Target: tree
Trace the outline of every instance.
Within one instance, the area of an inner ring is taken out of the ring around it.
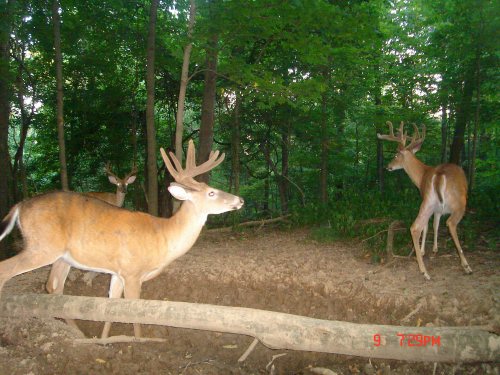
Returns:
[[[63,190],[69,190],[66,156],[63,106],[63,79],[62,62],[61,39],[60,21],[59,10],[60,9],[58,0],[53,0],[52,7],[52,15],[54,35],[54,44],[56,79],[56,84],[57,106],[56,104],[57,114],[56,118],[58,133],[59,156],[60,166],[61,184]]]
[[[150,8],[149,25],[147,48],[147,61],[146,82],[147,92],[146,115],[147,141],[147,149],[148,203],[148,212],[153,215],[158,216],[158,174],[156,156],[157,149],[156,144],[156,135],[154,114],[155,100],[154,90],[155,88],[155,48],[156,26],[157,11],[159,0],[152,0]]]

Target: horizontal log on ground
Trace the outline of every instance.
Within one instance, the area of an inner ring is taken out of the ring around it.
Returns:
[[[266,346],[273,349],[286,349],[340,354],[366,357],[417,361],[448,362],[476,362],[497,361],[500,357],[500,336],[480,328],[466,327],[420,327],[358,324],[346,322],[324,320],[276,312],[245,308],[168,301],[115,299],[59,295],[30,295],[3,296],[0,305],[0,316],[29,316],[116,322],[149,324],[247,335],[257,338]],[[402,343],[402,335],[406,336]]]

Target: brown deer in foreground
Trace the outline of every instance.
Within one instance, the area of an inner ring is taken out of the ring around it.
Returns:
[[[409,138],[403,130],[405,124],[401,122],[398,134],[394,136],[392,123],[387,121],[390,131],[390,135],[377,135],[379,139],[398,142],[398,149],[396,155],[387,167],[389,171],[404,169],[412,181],[419,189],[422,199],[418,215],[410,229],[419,268],[426,279],[431,280],[422,258],[425,253],[425,243],[430,216],[434,214],[434,237],[433,252],[437,253],[437,241],[439,224],[441,216],[445,214],[451,214],[446,223],[456,247],[461,260],[461,264],[467,274],[473,273],[465,257],[457,235],[457,226],[465,212],[467,196],[467,181],[463,170],[455,164],[442,164],[435,167],[428,166],[418,160],[414,154],[419,151],[425,138],[425,124],[421,136],[417,128],[414,124],[414,136]],[[410,144],[406,146],[406,141],[410,139]],[[421,245],[419,243],[422,236]]]
[[[81,194],[69,192],[57,192],[44,194],[16,204],[0,224],[0,241],[18,224],[25,241],[25,248],[21,253],[0,263],[0,293],[5,282],[15,276],[62,260],[71,266],[82,269],[111,274],[109,298],[120,298],[124,292],[124,298],[139,299],[142,283],[159,275],[166,266],[189,250],[197,239],[209,214],[218,214],[243,207],[243,199],[196,181],[194,177],[213,169],[223,161],[224,153],[219,157],[219,151],[211,152],[208,161],[196,167],[195,162],[194,143],[189,141],[185,170],[171,152],[172,163],[162,148],[161,152],[167,168],[175,180],[168,189],[174,197],[184,202],[174,216],[168,219],[155,217],[146,213],[129,211]],[[112,323],[106,322],[101,337],[107,337]],[[135,337],[140,337],[140,324],[134,324]]]
[[[120,178],[112,172],[109,161],[105,167],[105,171],[111,183],[117,186],[116,193],[102,192],[88,192],[82,194],[99,199],[118,207],[122,207],[127,191],[127,186],[135,181],[137,173],[137,168],[135,162],[131,170],[124,178]],[[46,288],[49,293],[59,294],[63,293],[65,281],[72,266],[63,259],[59,259],[53,264],[46,284]],[[68,324],[72,325],[73,327],[78,328],[76,324],[73,320],[66,320]]]

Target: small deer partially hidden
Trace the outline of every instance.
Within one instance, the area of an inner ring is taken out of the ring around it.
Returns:
[[[376,134],[379,139],[398,142],[398,149],[396,155],[387,167],[389,171],[404,169],[410,178],[420,191],[422,199],[418,215],[410,229],[419,269],[426,279],[431,280],[422,258],[425,253],[425,244],[430,216],[434,214],[434,237],[433,252],[438,253],[437,241],[440,217],[445,214],[451,214],[446,223],[456,247],[461,260],[461,264],[467,274],[473,273],[465,257],[457,235],[457,225],[465,214],[467,195],[467,181],[463,170],[455,164],[442,164],[435,167],[428,166],[418,160],[414,154],[419,151],[425,138],[425,124],[421,136],[417,128],[414,124],[414,135],[410,138],[403,130],[405,123],[401,122],[398,134],[394,135],[392,123],[387,121],[391,134],[387,135]],[[406,145],[408,139],[410,144]],[[419,242],[422,236],[421,245]]]
[[[48,265],[61,260],[76,268],[111,274],[109,298],[120,298],[123,292],[125,298],[140,299],[142,284],[160,274],[165,267],[190,249],[198,237],[209,215],[240,209],[244,203],[243,199],[196,181],[194,177],[213,169],[223,161],[224,153],[219,157],[219,151],[211,152],[208,161],[196,167],[195,162],[194,143],[190,140],[185,170],[171,152],[172,163],[162,148],[161,152],[167,168],[175,180],[168,189],[174,197],[184,202],[173,217],[166,219],[139,212],[133,212],[110,205],[100,200],[72,192],[57,192],[41,195],[16,204],[0,224],[0,241],[17,225],[25,240],[25,248],[21,253],[0,263],[0,293],[6,281],[17,275]],[[106,322],[102,334],[103,339],[108,336],[111,323]],[[134,324],[135,337],[141,337],[140,324]]]
[[[131,170],[124,178],[120,178],[112,172],[109,161],[105,166],[105,171],[108,176],[109,181],[117,187],[116,193],[102,192],[88,192],[83,194],[94,197],[107,202],[118,207],[122,207],[123,205],[127,190],[128,185],[133,183],[135,181],[137,172],[137,166],[134,164]]]
[[[122,179],[113,173],[110,166],[110,162],[108,162],[104,169],[108,177],[109,181],[117,187],[116,193],[102,192],[88,192],[82,194],[99,199],[118,207],[122,207],[126,196],[128,185],[135,181],[137,173],[137,166],[134,164],[130,172]],[[46,286],[47,291],[52,294],[63,294],[65,281],[71,268],[71,265],[62,259],[58,259],[52,266]],[[75,322],[72,320],[67,319],[66,322],[73,327],[78,328]]]

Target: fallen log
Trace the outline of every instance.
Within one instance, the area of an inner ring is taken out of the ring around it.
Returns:
[[[0,315],[17,317],[22,316],[34,316],[44,318],[55,317],[59,318],[148,324],[222,332],[252,336],[259,339],[263,344],[272,349],[287,349],[341,354],[366,357],[418,361],[445,362],[480,362],[497,361],[500,357],[500,337],[496,334],[479,327],[418,327],[360,324],[338,321],[322,320],[282,313],[247,308],[188,303],[146,300],[115,299],[59,295],[32,295],[2,296],[0,303]]]

